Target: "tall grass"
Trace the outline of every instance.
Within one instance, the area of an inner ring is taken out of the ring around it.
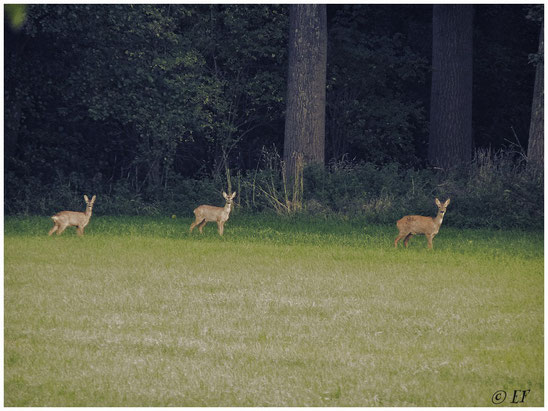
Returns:
[[[393,249],[396,226],[371,226],[362,219],[257,217],[235,213],[226,224],[224,237],[218,237],[215,226],[205,226],[204,235],[187,233],[191,218],[111,217],[94,216],[81,239],[70,228],[61,237],[46,237],[51,223],[47,218],[6,218],[4,243],[5,263],[5,406],[489,406],[496,390],[530,389],[525,405],[543,405],[543,232],[460,229],[443,226],[434,243],[434,251],[427,251],[425,237],[412,239],[409,249]]]

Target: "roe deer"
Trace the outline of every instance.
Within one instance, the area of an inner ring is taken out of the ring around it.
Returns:
[[[59,236],[68,226],[77,226],[77,235],[82,236],[84,233],[84,228],[87,226],[92,215],[92,209],[96,198],[95,194],[90,201],[86,195],[83,195],[87,205],[85,212],[65,211],[60,212],[51,217],[54,222],[54,226],[49,232],[50,237],[55,231]]]
[[[226,203],[224,207],[219,207],[207,205],[201,205],[194,210],[194,213],[196,218],[190,227],[190,234],[197,224],[201,234],[204,226],[209,222],[217,222],[219,235],[223,236],[224,226],[225,222],[229,219],[234,197],[236,196],[236,192],[233,192],[232,195],[227,195],[224,191],[222,196],[226,199]]]
[[[397,227],[399,230],[399,234],[396,238],[394,244],[397,249],[398,242],[403,238],[405,247],[407,247],[411,237],[416,234],[424,234],[428,240],[428,248],[431,249],[433,248],[432,242],[434,237],[439,231],[446,209],[450,202],[449,198],[442,204],[436,197],[435,202],[438,208],[438,212],[436,217],[429,217],[414,215],[409,215],[404,217],[397,221]]]

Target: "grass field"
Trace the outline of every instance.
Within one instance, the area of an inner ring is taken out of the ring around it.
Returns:
[[[422,235],[411,240],[409,249],[393,249],[396,226],[372,227],[353,220],[288,219],[233,215],[225,227],[225,236],[220,239],[213,224],[206,225],[203,236],[187,234],[191,219],[93,216],[84,238],[77,238],[73,227],[59,237],[46,236],[52,225],[48,217],[6,218],[4,238],[4,391],[5,406],[491,406],[494,393],[502,389],[508,396],[503,405],[510,405],[514,390],[530,390],[522,406],[542,406],[544,402],[543,316],[544,312],[544,241],[542,232],[471,230],[442,227],[430,252]]]

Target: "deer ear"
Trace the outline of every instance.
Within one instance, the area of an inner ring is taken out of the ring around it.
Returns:
[[[444,204],[446,208],[450,203],[450,198],[448,198],[445,203],[446,204]]]
[[[87,204],[89,201],[89,199],[87,195],[84,195],[84,198]]]
[[[441,206],[441,204],[438,198],[435,198],[435,202],[437,206]]]
[[[94,203],[96,199],[96,195],[93,195],[92,199],[91,200],[92,203]]]
[[[227,196],[226,192],[222,191],[224,192],[222,194],[225,199],[227,199],[228,195]]]
[[[233,192],[231,196],[232,200],[236,195],[236,192]]]

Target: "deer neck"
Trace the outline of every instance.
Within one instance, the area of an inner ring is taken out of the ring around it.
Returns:
[[[227,215],[229,215],[231,211],[232,206],[232,202],[227,202],[225,205],[224,210]]]
[[[444,215],[442,213],[438,212],[437,216],[433,218],[434,223],[438,230],[441,225],[442,224]]]
[[[88,221],[89,221],[90,217],[91,219],[92,213],[92,207],[90,206],[89,205],[86,209],[85,213],[84,213]]]

